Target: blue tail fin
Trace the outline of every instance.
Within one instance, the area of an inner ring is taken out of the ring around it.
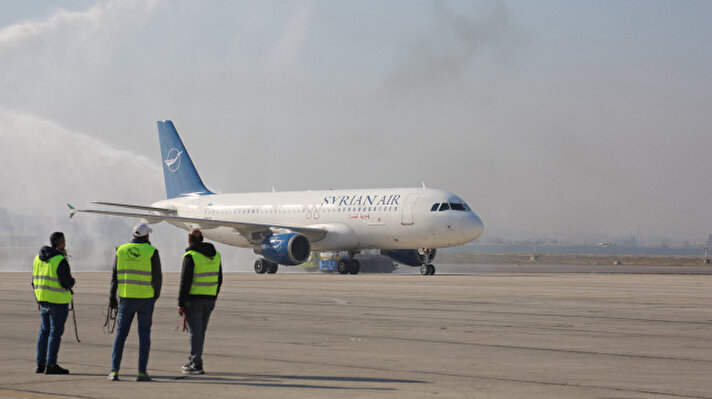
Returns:
[[[172,121],[167,120],[157,122],[158,128],[167,198],[172,198],[190,195],[203,195],[214,194],[205,187],[178,134]]]

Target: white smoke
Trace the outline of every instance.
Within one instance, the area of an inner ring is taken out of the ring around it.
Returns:
[[[27,114],[0,107],[0,156],[6,169],[0,176],[0,187],[4,188],[0,207],[0,270],[22,269],[27,267],[41,245],[47,245],[49,235],[54,231],[65,231],[73,269],[82,270],[109,270],[113,259],[114,248],[130,239],[132,226],[139,220],[77,213],[71,221],[67,202],[78,208],[93,207],[90,202],[99,200],[137,204],[148,204],[165,198],[164,184],[158,154],[154,160],[122,150],[117,149],[84,134],[73,132],[55,123]],[[186,233],[164,222],[153,226],[152,243],[159,248],[165,271],[176,271],[180,269],[181,259],[186,242]],[[220,246],[225,261],[224,270],[248,270],[253,259],[249,251]]]
[[[161,0],[149,0],[145,1],[135,0],[131,1],[123,0],[115,0],[104,3],[98,3],[85,11],[70,11],[59,9],[47,19],[40,21],[27,21],[8,26],[0,30],[0,55],[6,50],[33,40],[41,40],[50,36],[59,29],[79,26],[83,28],[90,27],[96,28],[104,23],[106,19],[126,10],[141,8],[150,12]]]
[[[481,59],[509,49],[516,41],[516,29],[510,22],[509,10],[503,2],[494,2],[489,10],[481,10],[475,7],[469,12],[477,12],[475,16],[453,10],[448,2],[432,2],[432,25],[425,35],[408,40],[402,44],[396,65],[386,81],[386,86],[396,93],[413,95],[413,91],[422,90],[431,91],[435,89],[461,84],[464,76],[470,73]]]
[[[706,211],[712,192],[704,177],[710,166],[710,114],[709,46],[704,47],[706,12],[690,11],[688,34],[674,34],[666,19],[636,18],[629,7],[610,6],[605,14],[620,16],[603,24],[585,11],[597,7],[553,7],[574,18],[552,17],[548,27],[529,6],[498,0],[414,3],[406,9],[396,3],[381,3],[376,14],[372,4],[299,1],[285,3],[172,0],[165,2],[101,1],[81,12],[60,11],[0,29],[0,106],[80,131],[119,148],[154,159],[157,155],[154,120],[174,119],[208,187],[226,191],[297,190],[301,189],[415,185],[424,179],[428,186],[446,189],[463,197],[485,219],[486,233],[519,231],[558,235],[663,235],[688,238],[707,237],[712,213]],[[13,166],[19,156],[6,157],[4,182],[12,181],[21,196],[4,187],[16,208],[65,216],[65,199],[51,202],[56,210],[16,200],[38,192],[21,187],[49,169],[23,164],[33,175]],[[73,202],[131,197],[108,182],[95,179],[89,186],[74,185]],[[151,195],[135,199],[148,202],[164,197],[159,176]],[[647,4],[643,9],[663,11],[660,5]],[[619,36],[634,29],[646,35]],[[13,23],[12,7],[4,19]],[[10,200],[0,200],[6,211]]]
[[[67,232],[68,245],[88,253],[111,251],[112,246],[126,238],[132,221],[78,216],[76,220],[69,222],[67,202],[82,208],[97,200],[109,200],[133,203],[147,203],[163,198],[161,171],[156,162],[152,162],[144,157],[116,149],[86,135],[73,132],[55,123],[27,114],[0,107],[0,155],[5,169],[0,178],[3,194],[0,204],[4,219],[0,232],[0,247],[30,247],[32,254],[41,244],[46,244],[50,233],[58,230]],[[20,254],[14,253],[15,257],[24,258]]]
[[[49,214],[65,206],[62,201],[81,203],[104,197],[111,197],[118,201],[143,202],[160,198],[163,194],[161,172],[158,161],[152,161],[144,157],[113,148],[89,136],[71,131],[55,123],[31,115],[13,111],[0,107],[0,137],[3,143],[0,153],[5,165],[12,168],[2,175],[2,186],[8,188],[3,195],[3,206],[17,213],[33,213],[40,209]]]
[[[275,51],[273,66],[285,69],[297,58],[309,31],[312,21],[312,10],[314,6],[313,2],[306,2],[298,5],[296,10],[292,16],[288,19],[277,45]]]

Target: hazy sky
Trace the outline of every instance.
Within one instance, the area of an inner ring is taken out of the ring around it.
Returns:
[[[524,235],[562,237],[581,236],[606,238],[635,234],[649,238],[705,240],[712,231],[712,16],[711,1],[274,1],[0,1],[0,157],[3,161],[1,207],[13,213],[66,217],[65,201],[85,205],[91,200],[154,201],[164,196],[155,120],[173,119],[207,186],[222,192],[404,186],[430,185],[462,196],[485,221],[485,236]]]

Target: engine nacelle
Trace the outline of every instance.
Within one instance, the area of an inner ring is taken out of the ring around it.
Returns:
[[[420,266],[431,262],[434,260],[436,253],[436,249],[428,249],[424,251],[417,249],[411,249],[407,250],[399,249],[393,250],[381,250],[381,254],[389,257],[400,263],[411,266]]]
[[[303,235],[296,233],[288,233],[284,234],[273,235],[267,238],[261,245],[254,248],[254,252],[261,255],[266,259],[272,262],[283,265],[297,265],[302,263],[308,259],[310,255],[311,247],[309,240]]]

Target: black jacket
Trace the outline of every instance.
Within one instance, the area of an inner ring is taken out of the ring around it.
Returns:
[[[184,256],[182,266],[181,278],[178,302],[178,306],[184,307],[186,301],[190,301],[192,299],[210,299],[215,300],[218,296],[204,295],[190,295],[189,293],[193,281],[194,267],[194,261],[192,256]],[[186,251],[195,251],[200,253],[209,258],[213,258],[216,256],[217,252],[213,244],[204,242],[200,243],[194,244],[187,248]],[[219,293],[222,282],[222,266],[220,263],[218,278],[218,282],[217,293]]]
[[[39,256],[40,260],[46,262],[50,259],[58,255],[65,255],[65,259],[60,262],[57,269],[58,278],[61,286],[66,289],[71,290],[75,284],[75,279],[72,277],[70,268],[65,254],[53,247],[47,246],[43,246],[39,252]]]
[[[151,259],[152,271],[152,286],[154,290],[154,299],[158,299],[160,296],[162,284],[162,275],[160,259],[158,250],[156,249]],[[115,301],[116,299],[118,286],[117,277],[117,259],[115,256],[113,267],[110,294],[110,300]],[[133,238],[131,243],[151,243],[145,238]]]

